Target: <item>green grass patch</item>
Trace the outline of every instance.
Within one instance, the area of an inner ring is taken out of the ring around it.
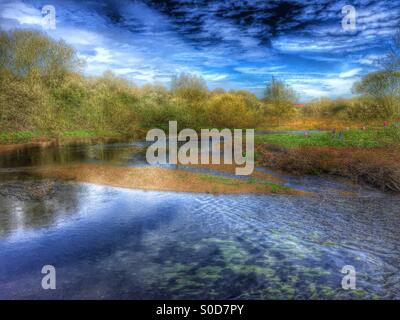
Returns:
[[[387,127],[389,128],[362,130],[350,130],[343,132],[343,136],[341,138],[338,133],[335,135],[330,132],[311,133],[307,136],[303,134],[280,134],[260,135],[255,138],[256,143],[265,143],[277,145],[286,148],[311,147],[349,147],[372,148],[384,146],[399,145],[400,143],[400,129],[393,127]]]
[[[271,191],[271,193],[278,193],[291,190],[290,188],[259,179],[252,177],[246,180],[240,180],[229,178],[207,174],[202,176],[201,175],[201,179],[206,181],[210,183],[221,183],[227,185],[232,185],[234,186],[241,182],[245,182],[249,184],[255,184],[260,191],[263,191],[265,187],[269,188]]]
[[[117,133],[109,131],[94,130],[90,130],[80,129],[81,130],[65,131],[60,133],[47,131],[49,132],[39,131],[26,131],[4,132],[0,132],[0,144],[25,143],[30,141],[36,138],[61,138],[84,138],[107,137],[116,137],[121,135]]]
[[[61,134],[62,137],[69,138],[82,138],[101,137],[108,137],[117,136],[118,134],[114,132],[107,131],[101,130],[91,130],[79,129],[81,130],[66,131]]]
[[[271,192],[274,193],[278,193],[284,191],[289,191],[290,189],[290,188],[277,184],[259,179],[252,177],[247,180],[247,183],[252,184],[257,184],[257,185],[271,188]]]
[[[38,136],[38,134],[34,132],[30,131],[20,131],[18,132],[6,132],[0,133],[0,143],[19,143],[29,141],[36,136]]]
[[[213,183],[221,183],[227,185],[236,185],[239,181],[236,180],[231,178],[228,178],[220,176],[216,176],[208,174],[206,174],[201,176],[201,179],[208,182]]]

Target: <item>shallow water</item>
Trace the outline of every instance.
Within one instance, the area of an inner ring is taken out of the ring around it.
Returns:
[[[400,298],[399,255],[400,198],[363,187],[353,186],[338,180],[316,177],[293,177],[271,172],[287,180],[287,185],[316,192],[316,197],[303,197],[267,195],[217,195],[142,191],[51,180],[38,180],[29,175],[29,168],[51,163],[94,162],[128,166],[145,165],[141,144],[136,142],[105,145],[74,145],[27,149],[0,155],[0,298],[36,298],[40,299],[107,298],[140,299],[144,298],[265,299]],[[57,290],[43,290],[41,286],[43,265],[54,265],[57,273]],[[344,290],[341,286],[342,277],[341,268],[346,265],[355,266],[357,290]]]

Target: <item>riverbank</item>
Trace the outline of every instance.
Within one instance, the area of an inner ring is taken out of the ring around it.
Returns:
[[[148,167],[129,168],[108,165],[86,164],[73,164],[75,165],[57,166],[48,166],[34,169],[31,173],[42,178],[55,178],[118,187],[148,190],[203,193],[228,194],[254,193],[265,194],[303,195],[309,195],[311,194],[300,190],[292,189],[265,179],[268,175],[266,174],[263,179],[260,174],[247,180],[242,180],[230,178],[203,173],[193,172],[182,170]]]
[[[281,134],[257,137],[257,162],[261,165],[285,171],[293,174],[302,175],[309,174],[314,175],[329,174],[348,178],[357,183],[366,183],[385,191],[400,192],[400,129],[392,127],[372,130],[350,130],[337,133],[327,132],[304,134]]]
[[[303,132],[264,134],[256,135],[256,159],[259,166],[264,166],[298,175],[313,175],[328,174],[347,178],[356,183],[366,183],[382,190],[400,192],[400,129],[395,126],[388,126],[384,128],[355,129],[318,132],[307,131]],[[0,153],[37,146],[44,147],[58,146],[71,143],[107,143],[124,141],[128,138],[114,133],[109,136],[102,135],[98,132],[81,131],[67,132],[56,137],[44,136],[33,136],[31,140],[19,143],[0,144]],[[234,166],[224,165],[200,165],[195,167],[218,171],[234,175]],[[271,176],[265,177],[260,171],[254,171],[252,179],[271,182],[279,186],[283,182]],[[207,189],[204,183],[200,189],[193,188],[193,192],[213,192],[212,188]],[[218,192],[227,192],[227,189],[217,187]],[[175,184],[171,191],[180,190]],[[277,187],[272,188],[276,192]],[[225,181],[225,185],[230,184]],[[241,186],[239,190],[244,190]],[[249,192],[254,192],[252,188]]]

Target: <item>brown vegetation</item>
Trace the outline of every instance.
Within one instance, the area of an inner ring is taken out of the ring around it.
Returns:
[[[364,182],[379,188],[385,191],[393,191],[400,192],[400,151],[398,148],[388,149],[382,149],[376,148],[372,149],[350,148],[310,147],[300,148],[288,150],[281,148],[264,145],[259,145],[257,149],[259,155],[258,160],[262,165],[269,166],[296,174],[321,174],[326,173],[349,178],[356,182]]]

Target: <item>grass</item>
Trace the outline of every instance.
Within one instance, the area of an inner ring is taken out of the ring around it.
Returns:
[[[251,176],[246,182],[250,185],[255,185],[257,189],[261,191],[261,190],[265,188],[269,189],[271,193],[275,194],[289,192],[291,189],[287,187],[257,178]],[[220,183],[224,185],[234,186],[243,182],[240,180],[218,176],[208,174],[204,174],[201,179],[210,183],[210,184],[215,183]]]
[[[363,130],[357,129],[351,129],[343,132],[343,136],[329,132],[311,133],[307,136],[303,134],[276,134],[256,136],[257,164],[275,168],[294,174],[306,174],[319,175],[325,173],[345,177],[357,182],[365,182],[386,191],[400,192],[400,128],[393,126]]]
[[[353,129],[361,128],[367,126],[368,128],[379,127],[383,125],[382,121],[378,120],[364,121],[360,121],[341,119],[325,117],[305,117],[300,116],[295,118],[284,120],[286,119],[280,119],[266,118],[263,124],[259,129],[264,130],[274,130],[278,131],[297,130],[330,130],[333,128],[340,130],[344,130],[348,128]]]
[[[280,193],[291,190],[290,189],[290,188],[277,184],[267,181],[263,181],[263,180],[252,177],[246,181],[250,184],[256,184],[271,188],[271,193]]]
[[[30,131],[21,131],[17,132],[6,132],[0,133],[0,143],[6,144],[7,143],[18,143],[30,141],[33,138],[38,136],[38,133]]]
[[[60,133],[56,133],[39,131],[27,131],[5,132],[0,132],[0,144],[10,144],[25,143],[30,142],[37,139],[43,140],[55,138],[84,138],[107,137],[113,137],[120,136],[120,134],[115,132],[102,130],[94,130],[78,129],[80,130],[65,131]]]
[[[109,137],[116,136],[120,135],[114,132],[102,130],[91,130],[79,129],[81,130],[66,131],[61,134],[61,137],[68,138],[83,138],[102,137]]]
[[[289,149],[303,147],[346,147],[369,148],[373,148],[400,144],[400,128],[388,127],[387,128],[362,130],[353,129],[343,132],[343,137],[339,139],[339,134],[334,135],[330,132],[311,133],[307,136],[303,134],[273,134],[256,136],[255,141],[259,144],[263,143],[276,145]]]
[[[203,174],[205,175],[201,176],[201,179],[210,183],[221,183],[225,185],[235,185],[240,181],[236,181],[235,179],[223,177],[221,176],[216,176],[209,174]]]
[[[395,146],[383,148],[325,147],[312,147],[294,148],[286,150],[278,150],[267,145],[258,145],[257,147],[261,154],[258,160],[260,165],[278,169],[295,174],[302,175],[309,174],[313,175],[328,174],[336,175],[349,178],[355,182],[364,182],[376,187],[384,191],[389,191],[400,192],[400,150],[399,146]]]

